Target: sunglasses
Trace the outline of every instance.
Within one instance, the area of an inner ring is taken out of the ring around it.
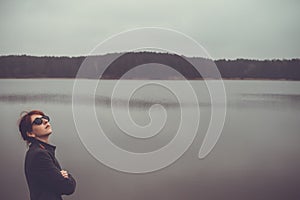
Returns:
[[[43,116],[39,118],[35,118],[33,122],[32,121],[32,126],[33,124],[37,125],[41,125],[43,123],[43,119],[47,120],[49,123],[50,119],[49,116],[45,116],[47,115]]]

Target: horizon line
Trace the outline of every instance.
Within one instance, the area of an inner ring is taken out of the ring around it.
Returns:
[[[114,54],[136,53],[146,53],[144,52],[151,53],[163,54],[178,55],[173,53],[167,52],[161,52],[149,51],[145,51],[137,52],[131,51],[129,52],[118,52],[94,55],[83,55],[85,54],[79,55],[56,55],[52,54],[52,55],[47,54],[43,55],[39,54],[28,54],[24,53],[16,54],[0,54],[0,59],[1,57],[18,56],[22,56],[37,57],[41,58],[42,57],[50,57],[61,58],[65,57],[70,58],[76,58],[92,56],[104,56]],[[287,60],[299,60],[300,58],[300,57],[280,58],[261,58],[245,57],[225,58],[209,58],[205,57],[193,56],[180,55],[178,56],[183,56],[187,58],[199,58],[210,59],[215,61],[219,61],[223,60],[227,61],[242,60],[247,60],[266,61],[271,61],[278,60],[282,61]]]

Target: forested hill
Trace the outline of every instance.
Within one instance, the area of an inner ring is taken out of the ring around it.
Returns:
[[[205,72],[210,70],[213,64],[211,60],[200,58],[187,58],[172,54],[147,52],[141,52],[137,53],[111,54],[100,56],[94,56],[93,62],[90,67],[88,66],[85,73],[81,78],[99,78],[94,74],[99,74],[99,71],[103,71],[101,79],[119,79],[122,75],[131,70],[130,75],[125,78],[132,79],[183,79],[178,74],[182,75],[188,79],[199,79],[203,78],[193,66],[191,63],[197,63]],[[75,78],[78,70],[86,57],[48,57],[50,56],[40,57],[23,55],[21,56],[0,56],[0,78]],[[231,79],[275,79],[300,80],[300,59],[282,60],[258,60],[239,59],[235,60],[214,60],[221,74],[222,78]],[[180,73],[164,73],[158,70],[157,65],[153,63],[158,63],[161,65],[167,65]],[[209,73],[204,73],[204,78],[219,78]],[[105,61],[109,60],[114,57],[119,57],[107,66],[105,65]],[[135,69],[135,66],[145,65],[144,71]]]

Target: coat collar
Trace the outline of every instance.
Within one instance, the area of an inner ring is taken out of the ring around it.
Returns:
[[[56,146],[46,143],[37,139],[35,139],[32,141],[32,145],[36,145],[40,147],[42,149],[44,149],[48,151],[54,155],[55,153]]]

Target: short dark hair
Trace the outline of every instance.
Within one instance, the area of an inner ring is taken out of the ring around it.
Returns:
[[[19,120],[19,130],[23,139],[29,143],[31,143],[33,139],[33,138],[28,136],[27,133],[32,131],[32,127],[31,116],[35,114],[41,115],[44,116],[46,115],[41,111],[39,110],[33,110],[29,112],[25,111],[21,112],[21,118]]]

